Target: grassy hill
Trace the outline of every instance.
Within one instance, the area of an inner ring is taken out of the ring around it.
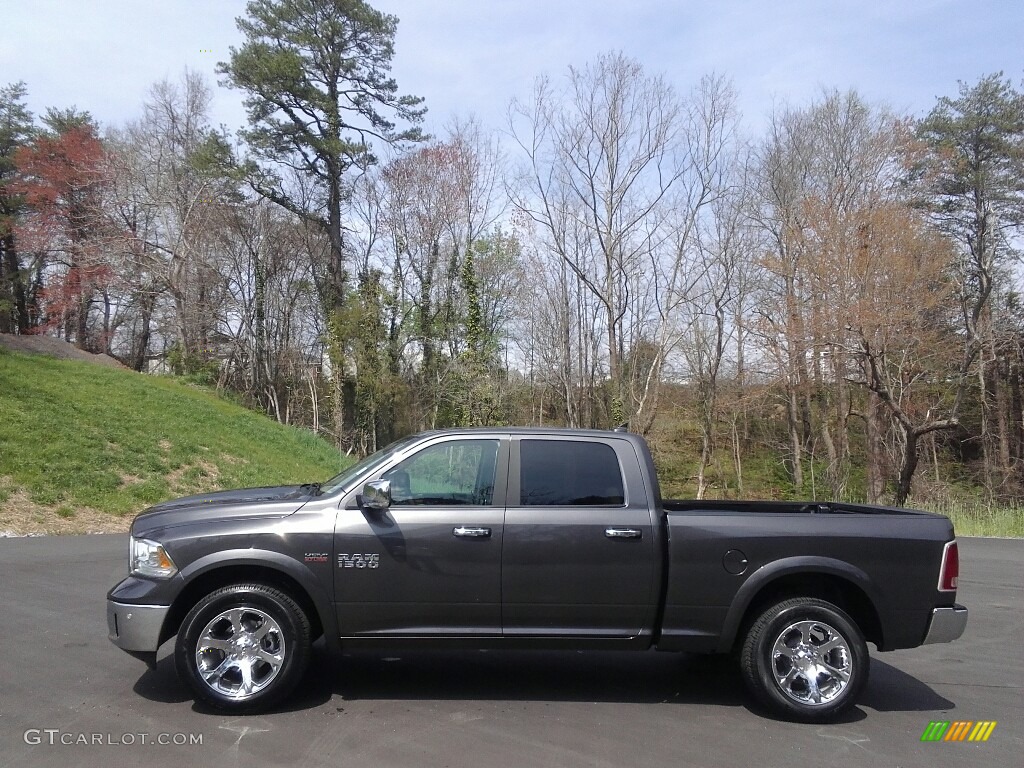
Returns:
[[[324,480],[351,462],[325,442],[302,429],[286,427],[225,400],[208,391],[167,378],[140,375],[121,368],[6,351],[0,343],[0,533],[66,533],[126,530],[133,514],[161,500],[212,489]],[[710,498],[823,498],[823,488],[810,485],[800,489],[790,488],[779,456],[765,451],[744,458],[744,488],[737,489],[730,457],[723,448],[709,467]],[[695,429],[667,415],[651,438],[665,496],[692,498],[699,446]],[[915,500],[910,505],[950,515],[961,535],[1024,536],[1024,506],[995,506],[967,495],[938,502]],[[68,349],[39,350],[65,355]],[[12,337],[38,343],[39,337]]]
[[[212,489],[324,480],[351,462],[327,443],[306,431],[286,426],[220,398],[210,392],[172,380],[84,362],[0,351],[0,531],[54,533],[126,530],[132,516],[153,502]]]

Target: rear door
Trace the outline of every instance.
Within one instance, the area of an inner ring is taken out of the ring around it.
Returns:
[[[464,637],[501,635],[500,570],[508,447],[508,436],[476,435],[438,438],[376,475],[391,482],[392,505],[380,513],[353,508],[340,510],[335,531],[335,588],[337,616],[342,637]]]
[[[657,597],[653,516],[639,473],[639,459],[629,440],[578,437],[513,436],[502,558],[502,616],[504,636],[544,636],[606,638],[636,637],[651,622]]]

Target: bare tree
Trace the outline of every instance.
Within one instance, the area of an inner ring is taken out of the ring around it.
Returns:
[[[817,459],[819,445],[824,448],[830,492],[838,498],[845,494],[850,469],[849,422],[852,406],[847,380],[849,359],[836,344],[843,344],[843,315],[825,298],[836,275],[819,267],[831,263],[829,254],[853,247],[844,234],[820,226],[823,218],[842,220],[857,210],[893,196],[898,179],[898,160],[904,134],[899,120],[886,109],[870,106],[856,93],[826,92],[820,101],[803,110],[784,109],[773,116],[768,135],[759,148],[753,215],[771,246],[761,263],[760,334],[784,381],[789,467],[793,484],[798,491],[805,485],[805,458]]]
[[[850,379],[870,390],[869,409],[880,405],[894,418],[900,439],[900,466],[894,494],[895,503],[901,506],[907,501],[918,464],[921,437],[958,426],[957,415],[968,381],[956,353],[955,328],[950,310],[951,289],[946,272],[952,253],[948,243],[933,233],[907,208],[889,203],[861,211],[855,231],[856,247],[846,251],[843,266],[847,283],[830,295],[849,330],[852,358],[859,364],[860,374]]]
[[[602,306],[603,355],[610,387],[608,410],[612,421],[631,419],[642,432],[649,428],[655,409],[665,355],[675,337],[670,319],[687,294],[693,228],[702,208],[713,199],[721,152],[732,124],[732,95],[723,79],[705,79],[691,101],[684,101],[661,77],[647,75],[639,63],[620,54],[606,54],[582,69],[570,68],[564,88],[556,88],[547,77],[538,80],[530,103],[513,102],[509,115],[512,136],[526,157],[521,181],[512,198],[518,211],[537,224],[545,249],[564,262],[578,282]],[[653,344],[646,366],[625,366],[634,345]]]
[[[123,156],[120,208],[121,217],[139,243],[134,252],[140,286],[149,297],[161,290],[170,295],[173,327],[170,333],[183,359],[199,361],[210,346],[211,320],[221,293],[209,234],[216,207],[229,202],[230,184],[215,175],[204,173],[197,161],[216,137],[207,120],[211,93],[201,74],[187,70],[178,84],[165,80],[155,83],[143,108],[143,118],[114,134]],[[148,300],[141,306],[142,317],[151,318],[154,309]],[[149,337],[148,318],[142,332]]]
[[[688,381],[694,394],[701,440],[701,450],[696,479],[696,498],[704,498],[708,489],[707,472],[717,447],[721,376],[730,359],[738,372],[742,371],[742,324],[743,302],[755,253],[756,236],[747,217],[746,169],[743,156],[739,155],[727,176],[728,182],[724,193],[713,202],[706,217],[698,224],[696,240],[697,256],[695,265],[699,278],[694,288],[693,299],[684,306],[682,313],[686,330],[682,347]],[[738,440],[734,439],[733,457],[738,483],[742,475]]]

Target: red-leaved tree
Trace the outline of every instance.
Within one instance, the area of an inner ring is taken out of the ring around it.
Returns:
[[[105,214],[105,200],[110,188],[111,170],[106,151],[91,121],[85,119],[61,123],[55,131],[38,137],[30,146],[19,149],[15,156],[17,175],[14,185],[25,200],[29,212],[18,225],[18,234],[24,249],[41,254],[47,283],[39,298],[40,330],[55,329],[82,349],[92,348],[105,349],[107,341],[90,332],[90,315],[98,294],[104,292],[112,274],[109,255],[121,237]]]

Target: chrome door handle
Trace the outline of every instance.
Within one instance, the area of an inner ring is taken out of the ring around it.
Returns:
[[[641,530],[630,528],[608,528],[604,531],[607,538],[640,538],[642,534]]]
[[[491,528],[470,527],[460,526],[453,529],[453,534],[457,537],[486,538],[491,536]]]

